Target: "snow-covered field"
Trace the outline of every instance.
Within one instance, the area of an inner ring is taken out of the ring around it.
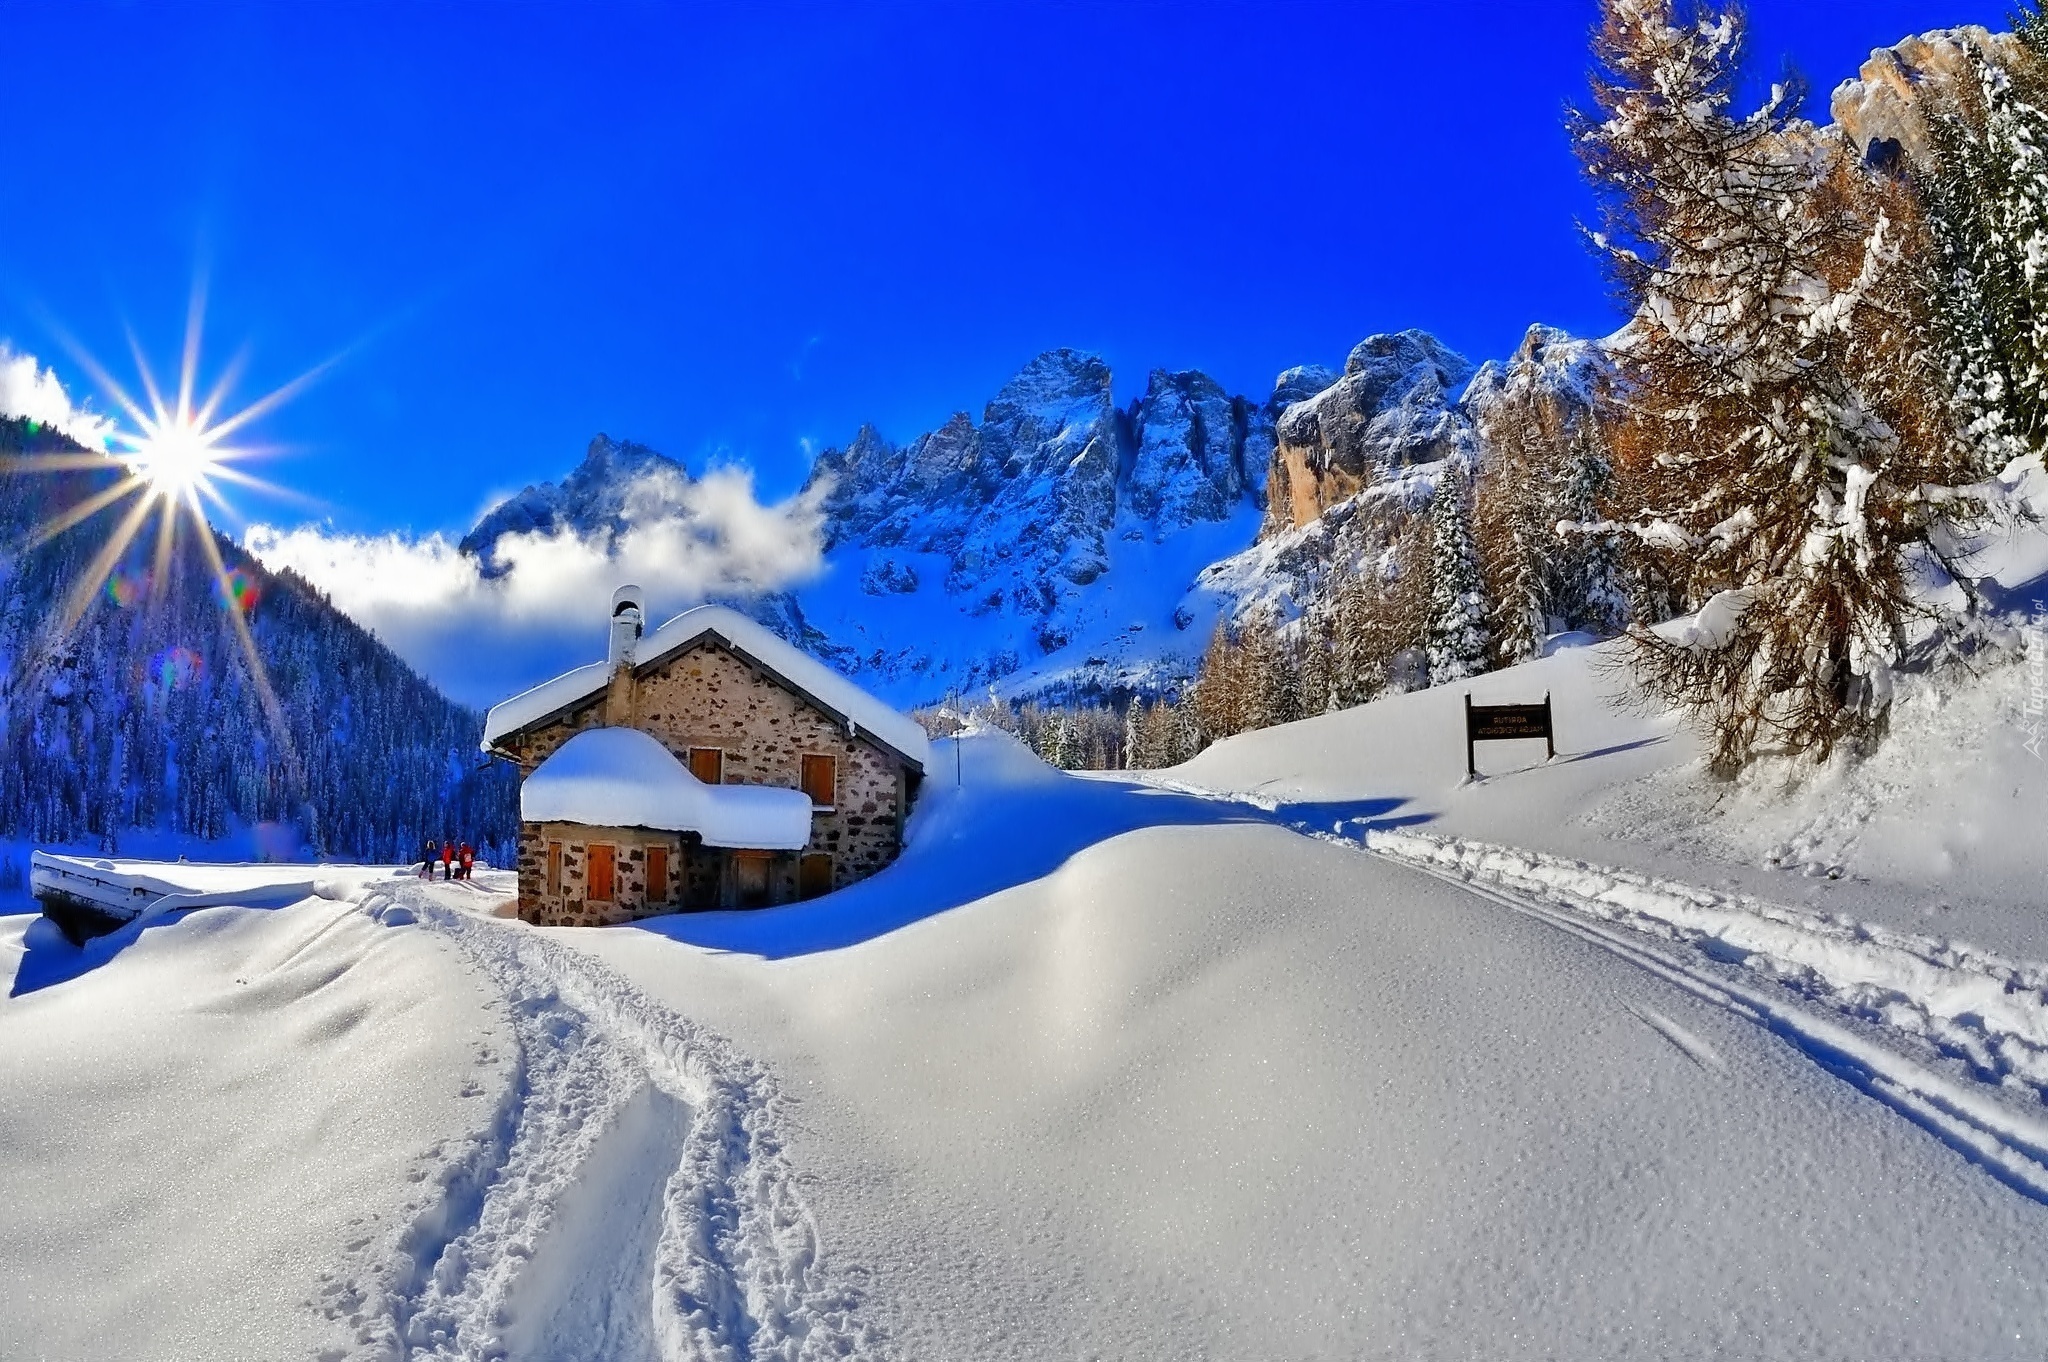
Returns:
[[[809,905],[670,917],[607,930],[536,930],[503,918],[510,877],[427,884],[390,871],[336,875],[289,908],[203,908],[74,951],[21,917],[0,918],[1,1279],[0,1353],[23,1356],[584,1358],[1563,1357],[2000,1358],[2048,1353],[2048,949],[2037,856],[2048,790],[2025,736],[2037,664],[2024,657],[1905,694],[1891,743],[1870,763],[1705,783],[1690,739],[1664,718],[1614,709],[1609,650],[1580,648],[1472,683],[1478,700],[1555,698],[1561,755],[1482,747],[1483,781],[1464,781],[1460,689],[1425,692],[1223,743],[1181,769],[1144,778],[1061,776],[995,733],[940,747],[904,860],[877,878]]]

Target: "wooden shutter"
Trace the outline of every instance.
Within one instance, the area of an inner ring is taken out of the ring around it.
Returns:
[[[699,747],[689,749],[689,768],[692,775],[705,784],[715,785],[723,783],[723,750],[718,748]]]
[[[646,848],[646,902],[650,904],[666,904],[669,900],[669,867],[668,848],[664,845],[651,845]]]
[[[802,856],[800,864],[800,897],[804,899],[818,898],[832,891],[833,859],[829,853],[812,853]]]
[[[550,896],[557,896],[561,893],[562,845],[559,841],[550,841],[547,845],[546,856],[545,893]]]
[[[807,754],[801,757],[801,786],[815,807],[828,808],[836,805],[836,761],[834,756]]]
[[[587,861],[586,899],[590,901],[609,902],[613,900],[615,891],[615,847],[604,844],[593,844],[588,847]]]

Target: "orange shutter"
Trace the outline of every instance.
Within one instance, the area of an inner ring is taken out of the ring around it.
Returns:
[[[615,847],[603,844],[591,844],[588,849],[588,864],[586,900],[609,903],[614,897]]]
[[[689,768],[692,775],[705,784],[717,785],[723,783],[723,750],[718,748],[691,748],[689,755]]]
[[[555,841],[547,843],[545,881],[545,893],[550,896],[558,896],[561,891],[562,843]]]
[[[833,807],[836,803],[836,760],[831,755],[807,755],[801,757],[801,781],[803,790],[810,798],[815,807]]]
[[[666,904],[669,900],[668,847],[660,845],[652,845],[646,848],[646,902],[650,904]]]
[[[804,899],[818,898],[832,891],[833,857],[826,853],[805,854],[800,860],[800,897]]]

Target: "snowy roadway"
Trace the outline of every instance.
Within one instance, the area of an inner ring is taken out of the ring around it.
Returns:
[[[534,1358],[1551,1357],[2019,1357],[2048,1351],[2048,1198],[2041,1192],[2035,967],[1811,924],[1811,939],[1880,949],[1894,1011],[1812,958],[1795,971],[1761,967],[1803,940],[1680,916],[1743,910],[1730,896],[1694,897],[1536,855],[1389,830],[1384,803],[1358,802],[1342,843],[1291,832],[1288,811],[1053,774],[992,737],[968,743],[964,792],[932,791],[911,853],[890,873],[816,904],[599,931],[537,931],[489,916],[503,888],[361,878],[276,912],[209,908],[116,940],[72,976],[3,948],[16,991],[0,1005],[0,1173],[16,1205],[0,1226],[1,1341],[28,1356],[253,1356]],[[1737,938],[1758,964],[1715,955]]]

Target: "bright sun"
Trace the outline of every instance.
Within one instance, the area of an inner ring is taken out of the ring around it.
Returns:
[[[147,480],[155,491],[167,498],[189,499],[195,494],[210,490],[210,479],[221,471],[226,452],[215,447],[218,435],[191,418],[181,419],[174,415],[166,421],[145,423],[143,433],[132,441],[131,461],[138,475]]]

